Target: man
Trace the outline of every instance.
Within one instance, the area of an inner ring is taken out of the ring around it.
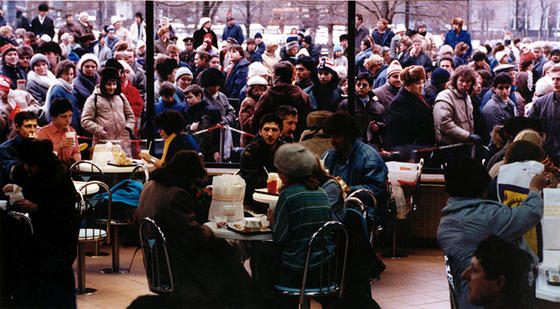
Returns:
[[[23,110],[37,112],[41,107],[35,98],[29,93],[23,90],[14,90],[10,89],[10,80],[4,76],[0,76],[0,142],[3,142],[14,137],[16,133],[14,126],[14,116],[19,112]]]
[[[378,28],[373,31],[372,32],[372,36],[374,40],[375,44],[383,46],[390,47],[391,40],[394,36],[395,34],[389,29],[388,28],[388,22],[386,19],[382,18],[377,23],[377,27]]]
[[[185,37],[183,40],[185,49],[179,54],[179,56],[180,60],[186,63],[193,69],[195,68],[194,63],[194,59],[196,52],[193,47],[193,43],[194,39],[191,37]]]
[[[134,20],[135,20],[133,24],[131,25],[130,29],[130,33],[131,41],[132,45],[131,48],[135,48],[138,41],[145,41],[146,39],[146,25],[143,21],[143,16],[141,12],[137,12],[135,15]]]
[[[486,128],[491,131],[496,125],[503,126],[506,121],[516,116],[514,103],[509,98],[510,93],[513,86],[513,81],[509,74],[505,73],[499,73],[493,80],[492,97],[482,109],[482,115],[486,124]]]
[[[406,30],[407,30],[403,24],[398,24],[396,29],[395,30],[396,35],[391,39],[390,46],[390,58],[393,59],[398,59],[398,56],[400,52],[400,40],[406,37]]]
[[[515,86],[517,69],[516,69],[515,65],[509,64],[502,64],[494,67],[494,72],[495,76],[501,73],[507,73],[512,79],[512,88],[510,92],[509,98],[514,104],[516,114],[518,113],[517,98],[515,94],[516,88]],[[483,95],[481,101],[481,110],[487,102],[491,99],[492,95],[492,89],[488,89]]]
[[[240,26],[236,24],[235,25],[235,20],[231,13],[227,13],[229,14],[226,18],[226,26],[223,31],[222,40],[224,41],[231,37],[232,38],[236,39],[237,43],[237,44],[241,45],[244,41],[244,37],[243,32]]]
[[[356,14],[355,22],[356,26],[355,39],[355,52],[356,54],[360,52],[360,45],[362,41],[363,40],[369,35],[369,31],[368,30],[363,24],[363,16],[360,14]],[[342,40],[340,40],[341,42],[341,46],[342,44]],[[345,49],[345,47],[342,48]]]
[[[52,41],[48,42],[46,42],[40,45],[37,53],[41,53],[46,56],[49,62],[51,72],[55,73],[56,71],[56,67],[60,60],[60,58],[62,51],[60,47],[56,42]]]
[[[387,180],[388,170],[381,156],[370,146],[363,143],[357,139],[359,132],[354,118],[345,112],[337,112],[328,119],[325,125],[325,133],[330,137],[333,148],[325,152],[322,156],[325,168],[328,169],[331,175],[343,180],[346,186],[342,189],[348,193],[360,189],[367,189],[373,192],[378,201],[379,205],[383,205],[383,200],[385,200],[387,193]]]
[[[551,159],[557,167],[560,162],[560,110],[559,106],[560,98],[560,64],[556,64],[548,70],[548,74],[553,83],[554,92],[545,95],[539,98],[534,102],[533,107],[528,116],[528,118],[539,119],[546,134],[546,138],[543,147],[545,151],[551,158]]]
[[[417,29],[419,37],[422,39],[422,48],[425,53],[432,58],[435,56],[436,47],[434,41],[432,34],[427,32],[427,28],[426,24],[422,23],[421,23],[417,25]]]
[[[74,22],[74,15],[72,14],[66,14],[65,19],[65,24],[61,27],[60,28],[58,32],[58,38],[59,42],[61,40],[61,36],[65,33],[69,33],[75,36],[75,37],[79,37],[80,35],[79,29],[76,26]]]
[[[71,102],[67,99],[61,99],[59,98],[54,100],[51,104],[49,111],[51,118],[51,123],[40,128],[37,132],[37,138],[42,139],[50,140],[53,145],[53,150],[57,155],[60,160],[70,165],[73,163],[81,160],[81,156],[77,137],[76,130],[70,126],[72,119],[73,107]]]
[[[356,78],[355,90],[354,115],[357,121],[362,139],[361,140],[366,143],[380,149],[382,146],[382,136],[386,128],[386,124],[384,118],[385,108],[380,102],[378,98],[371,92],[373,88],[373,77],[369,72],[360,73]],[[348,112],[347,100],[345,100],[340,103],[339,109]]]
[[[342,90],[338,84],[339,78],[337,73],[334,69],[334,67],[331,61],[325,57],[322,57],[317,68],[318,73],[317,74],[318,77],[315,83],[304,90],[309,97],[312,110],[329,110],[333,112],[337,110],[339,104],[343,99],[342,94],[343,94]]]
[[[298,111],[298,126],[295,133],[295,138],[298,139],[303,129],[303,125],[309,112],[311,111],[311,105],[308,95],[298,87],[292,84],[293,66],[290,62],[282,61],[274,65],[273,86],[268,88],[266,92],[261,97],[255,107],[255,111],[251,122],[254,133],[259,126],[262,116],[269,113],[274,113],[279,105],[289,105],[295,107]]]
[[[295,85],[299,87],[303,90],[313,85],[315,79],[317,75],[317,71],[315,62],[308,56],[302,56],[297,59],[295,68],[296,70]]]
[[[445,90],[447,86],[447,82],[449,81],[450,77],[450,73],[446,70],[442,68],[437,68],[432,72],[432,76],[429,84],[426,84],[424,91],[425,95],[424,96],[427,102],[430,106],[434,105],[436,97],[441,91]]]
[[[89,16],[87,12],[85,11],[84,11],[79,14],[78,19],[78,23],[76,24],[75,25],[78,31],[79,35],[74,37],[76,37],[76,38],[84,35],[91,34],[93,35],[93,25],[87,20],[89,20]]]
[[[116,29],[113,27],[111,26],[107,28],[107,35],[105,41],[106,46],[113,52],[115,51],[115,47],[118,42],[120,41],[118,37],[116,35]],[[157,48],[157,44],[158,43],[154,44],[154,48]]]
[[[16,50],[18,50],[19,62],[19,67],[26,73],[28,73],[30,69],[29,64],[30,66],[30,61],[34,54],[34,53],[33,49],[29,46],[21,46]]]
[[[311,36],[305,36],[303,40],[302,47],[303,48],[304,48],[308,51],[309,55],[317,65],[319,63],[319,59],[321,52],[321,46],[313,44]]]
[[[543,67],[546,62],[548,62],[548,60],[545,56],[543,52],[543,50],[541,46],[535,46],[533,49],[534,58],[533,65],[533,81],[536,81],[535,82],[543,76]]]
[[[38,16],[33,19],[31,23],[31,31],[38,37],[44,34],[50,35],[50,38],[54,38],[55,31],[54,27],[54,23],[52,19],[47,16],[49,8],[47,3],[43,2],[38,7]]]
[[[470,265],[460,276],[467,281],[469,290],[468,297],[469,303],[486,308],[529,308],[533,307],[530,288],[528,284],[529,280],[528,275],[531,265],[531,260],[528,254],[511,243],[501,239],[494,235],[490,235],[479,243],[471,260]]]
[[[343,34],[339,36],[339,39],[340,45],[343,51],[343,55],[346,56],[348,56],[348,50],[347,52],[348,42],[348,36],[347,34]],[[359,44],[357,44],[356,47],[359,53]]]
[[[178,67],[188,67],[190,70],[190,68],[187,63],[181,61],[179,56],[180,50],[177,45],[173,44],[169,44],[166,49],[166,55],[170,58],[174,59],[177,63]]]
[[[2,62],[3,64],[0,71],[0,74],[9,78],[11,83],[10,88],[13,89],[17,89],[17,81],[20,80],[24,82],[27,80],[27,76],[25,72],[18,66],[19,60],[18,52],[15,46],[8,44],[3,46],[0,50],[2,57]]]
[[[250,56],[250,61],[251,63],[258,62],[262,62],[262,58],[261,53],[258,52],[257,46],[255,40],[256,39],[250,38],[246,40],[246,45],[247,47],[246,51]]]
[[[432,60],[422,49],[422,38],[416,37],[413,41],[412,48],[408,51],[401,57],[400,61],[403,67],[411,66],[416,65],[424,67],[424,68],[427,73],[432,71],[434,68]]]
[[[297,39],[292,39],[285,44],[284,49],[283,48],[284,53],[280,52],[281,57],[281,61],[287,61],[291,63],[292,65],[295,64],[296,60],[296,56],[299,50],[299,45],[297,41]]]
[[[200,82],[200,77],[205,70],[209,68],[209,63],[212,57],[213,56],[209,53],[205,51],[199,51],[195,53],[194,61],[195,69],[193,73],[193,77],[197,84],[201,83]]]
[[[395,96],[396,96],[402,85],[402,81],[400,78],[400,74],[403,69],[399,62],[395,60],[390,63],[387,69],[387,82],[383,85],[377,88],[373,89],[373,94],[377,99],[384,107],[385,113],[388,111],[389,107]]]
[[[298,121],[298,114],[297,110],[293,107],[288,105],[280,105],[277,110],[275,114],[282,119],[282,128],[281,135],[282,139],[286,142],[291,143],[295,142],[293,135],[296,129]]]
[[[13,181],[12,172],[15,165],[19,162],[21,149],[21,143],[23,139],[36,137],[37,125],[37,117],[35,113],[30,111],[24,111],[16,114],[14,118],[16,136],[0,145],[0,169],[2,186],[12,181]]]
[[[253,192],[258,188],[263,188],[267,186],[267,173],[278,171],[274,164],[274,154],[280,145],[284,144],[283,140],[280,138],[283,126],[282,121],[278,116],[271,114],[265,114],[260,121],[258,132],[260,134],[248,145],[241,155],[240,170],[239,175],[246,181],[245,199],[245,203],[249,205],[253,210],[259,213],[266,213],[268,206],[255,202],[252,198]]]
[[[463,19],[459,18],[452,18],[452,28],[446,35],[444,40],[443,45],[450,45],[453,49],[459,42],[463,42],[467,44],[469,48],[467,52],[464,56],[466,58],[470,57],[472,51],[471,38],[470,34],[466,31],[462,29],[463,23]]]
[[[455,68],[454,61],[452,57],[447,55],[442,57],[441,57],[438,62],[438,67],[444,69],[450,73],[448,74],[453,74],[454,68]]]
[[[255,43],[257,48],[257,52],[262,55],[263,54],[266,52],[266,45],[263,41],[263,38],[261,33],[259,32],[257,32],[254,36]]]

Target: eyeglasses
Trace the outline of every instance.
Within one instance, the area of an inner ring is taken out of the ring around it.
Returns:
[[[360,87],[365,88],[371,86],[367,83],[358,83],[357,82],[356,87]]]

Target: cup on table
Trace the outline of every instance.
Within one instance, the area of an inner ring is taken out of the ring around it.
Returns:
[[[279,176],[277,173],[270,173],[268,174],[267,185],[267,189],[268,193],[277,194],[278,192],[278,185],[280,181]]]
[[[243,225],[245,228],[253,230],[257,230],[261,228],[262,227],[262,223],[261,218],[254,217],[250,217],[248,218],[244,218]]]
[[[6,210],[7,209],[8,201],[6,200],[0,200],[0,209]]]

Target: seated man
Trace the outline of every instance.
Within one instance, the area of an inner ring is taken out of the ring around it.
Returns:
[[[331,175],[343,179],[347,186],[343,188],[346,192],[350,192],[360,189],[368,189],[377,197],[379,205],[383,205],[387,194],[387,182],[388,170],[381,156],[370,146],[358,140],[358,129],[355,120],[349,114],[342,112],[337,112],[330,117],[325,125],[325,133],[330,136],[331,142],[333,148],[325,152],[322,157],[324,161],[324,165]]]
[[[297,109],[291,106],[287,105],[280,105],[277,110],[275,114],[281,118],[283,123],[282,124],[282,129],[281,136],[285,142],[290,142],[288,143],[294,142],[294,133],[296,129],[298,122],[298,114]]]
[[[493,234],[513,242],[520,248],[532,255],[534,265],[538,261],[537,257],[533,254],[522,236],[540,222],[543,214],[543,202],[539,194],[546,182],[546,176],[542,174],[534,176],[530,184],[529,193],[519,206],[512,208],[498,202],[482,199],[490,182],[490,177],[482,165],[473,159],[469,158],[462,158],[457,160],[449,162],[444,172],[446,184],[446,189],[450,196],[445,207],[442,211],[442,216],[438,230],[437,239],[444,254],[448,256],[452,274],[453,274],[459,308],[478,308],[469,304],[467,299],[469,283],[460,276],[468,267],[476,247],[477,243],[489,235]]]
[[[36,137],[37,125],[37,117],[35,113],[30,111],[24,111],[16,114],[14,118],[15,129],[16,131],[16,136],[0,145],[0,161],[1,185],[11,182],[13,179],[12,175],[13,167],[20,161],[21,143],[23,139]]]
[[[51,123],[41,128],[37,131],[37,138],[49,140],[53,143],[53,150],[57,155],[60,160],[70,165],[73,163],[81,160],[81,158],[76,131],[70,124],[72,120],[73,108],[72,103],[67,99],[56,98],[51,104],[49,111],[51,119]]]
[[[469,291],[468,296],[468,300],[471,304],[488,308],[533,308],[531,292],[528,282],[528,275],[531,268],[531,257],[524,251],[518,248],[513,244],[493,235],[491,235],[480,242],[471,260],[470,265],[461,275],[468,283]]]
[[[252,196],[256,188],[263,188],[267,186],[267,174],[271,172],[276,172],[276,168],[274,165],[274,154],[280,145],[284,143],[280,137],[283,126],[282,121],[278,116],[272,114],[268,114],[262,117],[260,124],[259,134],[246,148],[241,155],[240,170],[239,174],[246,181],[245,202],[253,210],[260,213],[266,213],[267,206],[259,203],[253,200]]]

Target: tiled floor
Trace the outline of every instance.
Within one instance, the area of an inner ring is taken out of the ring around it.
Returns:
[[[449,299],[446,280],[441,251],[432,249],[408,249],[409,256],[401,259],[383,259],[387,267],[381,276],[381,280],[374,282],[373,287],[373,296],[383,309],[410,308],[428,308],[432,309],[449,308]],[[138,296],[150,293],[148,289],[142,259],[141,250],[135,258],[131,273],[120,274],[116,275],[98,273],[101,268],[110,267],[111,261],[110,256],[95,258],[86,257],[86,286],[98,289],[97,293],[90,295],[81,295],[77,297],[79,309],[94,308],[124,308]],[[127,267],[135,248],[128,247],[120,249],[121,267]],[[102,250],[109,252],[109,247]]]

